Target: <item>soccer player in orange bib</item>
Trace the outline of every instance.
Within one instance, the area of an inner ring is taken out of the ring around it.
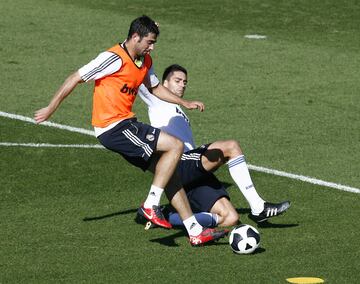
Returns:
[[[195,109],[204,110],[203,102],[196,101],[187,101],[177,96],[161,85],[153,70],[150,53],[154,48],[159,32],[158,25],[150,18],[145,15],[132,21],[127,38],[123,43],[117,44],[106,51],[101,53],[93,60],[69,76],[55,94],[48,106],[35,112],[34,120],[38,123],[45,121],[54,113],[61,103],[73,90],[80,83],[84,82],[95,81],[93,100],[92,125],[94,126],[95,134],[102,145],[109,149],[122,155],[127,161],[143,170],[149,170],[155,174],[150,190],[159,200],[164,189],[172,205],[178,212],[183,221],[189,236],[190,244],[195,246],[222,238],[227,234],[228,230],[218,230],[202,227],[195,218],[180,180],[176,172],[177,165],[183,152],[183,143],[178,139],[152,126],[138,122],[132,108],[139,86],[143,83],[154,95],[163,100],[180,105],[188,109]],[[166,220],[158,206],[150,206],[144,202],[141,208],[143,214],[148,220],[161,227],[171,228],[171,224]]]

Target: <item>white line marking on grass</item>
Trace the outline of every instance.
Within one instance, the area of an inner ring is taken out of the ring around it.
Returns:
[[[18,143],[4,142],[0,142],[0,146],[11,147],[26,147],[45,148],[92,148],[105,149],[102,145],[94,144],[58,144],[38,143]]]
[[[268,37],[264,35],[252,34],[254,35],[245,35],[244,37],[248,39],[265,39]]]
[[[96,136],[95,135],[94,131],[88,130],[81,128],[74,127],[45,121],[45,122],[40,123],[39,125],[41,125],[53,127],[60,129],[67,130],[73,132],[84,134],[92,136]],[[23,121],[31,123],[36,124],[35,120],[31,118],[20,115],[12,114],[0,111],[0,116]]]
[[[328,187],[333,188],[340,190],[345,191],[356,193],[360,193],[360,189],[340,184],[325,181],[314,178],[295,174],[267,168],[248,164],[249,169],[269,174],[285,177],[297,180],[303,181],[309,183]]]
[[[323,186],[349,192],[356,193],[360,194],[360,189],[340,184],[325,181],[314,178],[281,171],[273,169],[248,164],[249,169],[265,173],[288,178],[298,180],[309,183]],[[39,125],[43,125],[53,127],[70,131],[84,134],[94,136],[94,132],[89,130],[54,123],[50,122],[44,122]],[[36,123],[33,119],[24,116],[12,114],[0,111],[0,116],[11,118],[32,123]],[[93,145],[95,146],[101,146],[99,145]],[[44,144],[47,145],[52,145],[50,144]],[[99,148],[95,147],[93,148]]]

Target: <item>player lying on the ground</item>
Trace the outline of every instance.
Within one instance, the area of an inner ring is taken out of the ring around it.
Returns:
[[[251,211],[250,217],[257,222],[261,222],[285,212],[290,206],[290,201],[275,204],[264,201],[257,192],[253,183],[242,151],[237,141],[231,140],[217,141],[195,149],[192,132],[188,118],[179,105],[162,101],[149,92],[147,88],[141,86],[138,93],[142,99],[148,106],[148,114],[152,125],[178,138],[184,142],[184,153],[179,164],[180,176],[192,208],[194,212],[204,212],[196,214],[196,218],[203,224],[209,225],[230,226],[237,224],[239,219],[239,215],[230,201],[229,196],[224,187],[212,172],[226,163],[231,176],[250,205]],[[165,69],[162,79],[163,85],[179,97],[183,97],[187,83],[187,70],[178,65],[172,65]],[[147,198],[138,212],[143,216],[145,208],[159,208],[161,193],[151,189]],[[169,222],[173,225],[181,225],[182,221],[177,213],[170,213]]]

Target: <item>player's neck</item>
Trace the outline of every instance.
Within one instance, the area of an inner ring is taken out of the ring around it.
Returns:
[[[126,41],[125,41],[123,45],[125,50],[133,61],[134,61],[139,58],[137,57],[139,56],[137,56],[135,51],[130,42]]]

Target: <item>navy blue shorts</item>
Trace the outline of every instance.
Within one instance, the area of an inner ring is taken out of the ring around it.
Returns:
[[[230,200],[228,193],[222,183],[216,178],[214,174],[210,173],[206,174],[200,179],[192,183],[191,183],[184,187],[192,209],[194,213],[201,212],[209,212],[214,205],[220,198],[224,197]]]
[[[230,200],[228,193],[222,184],[213,173],[205,170],[201,162],[201,158],[210,144],[205,144],[193,150],[185,152],[182,156],[178,166],[182,183],[187,194],[191,207],[194,212],[209,212],[219,198],[225,197]]]
[[[130,118],[122,121],[113,128],[100,135],[98,139],[105,148],[120,154],[129,162],[135,166],[140,168],[144,171],[147,170],[151,162],[152,155],[156,149],[158,139],[160,134],[160,130],[144,123],[138,122],[136,118]]]
[[[180,161],[178,167],[179,172],[181,179],[181,181],[184,186],[197,180],[201,178],[209,173],[204,168],[201,162],[201,158],[207,149],[210,144],[206,144],[208,145],[203,145],[193,150],[188,151],[183,153]]]

